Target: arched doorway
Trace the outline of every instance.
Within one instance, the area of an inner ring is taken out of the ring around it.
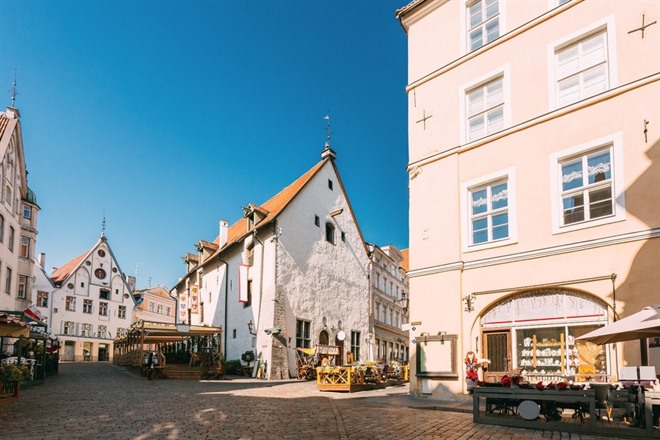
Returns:
[[[324,345],[328,345],[329,343],[329,336],[326,330],[322,330],[319,335],[319,344]]]
[[[610,371],[605,347],[575,339],[607,323],[607,306],[600,300],[584,293],[567,289],[539,289],[510,296],[496,303],[482,314],[481,321],[483,357],[490,360],[488,371],[484,373],[484,381],[498,382],[503,375],[519,374],[529,382],[554,382],[566,380],[585,381],[607,381]]]

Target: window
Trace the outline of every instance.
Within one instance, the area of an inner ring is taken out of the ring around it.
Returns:
[[[242,301],[244,309],[251,306],[252,290],[252,280],[248,280],[247,283],[247,297],[244,302]]]
[[[19,275],[18,278],[18,288],[17,297],[20,299],[27,299],[28,283],[29,283],[28,278],[27,276],[23,275]]]
[[[81,326],[81,336],[91,336],[92,334],[92,324],[87,323],[83,323]]]
[[[101,338],[106,338],[107,336],[107,326],[103,325],[99,325],[98,328],[98,337]]]
[[[48,307],[48,305],[49,293],[44,291],[38,291],[37,294],[37,306],[40,307]]]
[[[333,190],[333,181],[329,179],[328,180],[328,188],[331,190]]]
[[[381,305],[380,303],[376,303],[376,321],[381,321]]]
[[[332,244],[335,244],[335,226],[330,223],[326,223],[325,228],[325,235],[326,241]]]
[[[351,351],[353,354],[355,361],[358,361],[360,358],[360,337],[361,333],[357,331],[351,331]]]
[[[26,219],[31,219],[32,215],[32,207],[28,205],[23,205],[23,217]]]
[[[99,316],[108,316],[108,303],[106,302],[101,301],[100,303],[99,301]]]
[[[83,313],[90,314],[92,314],[93,305],[93,301],[88,299],[84,299],[83,302]]]
[[[472,51],[499,37],[500,18],[498,0],[479,0],[467,4],[468,51]]]
[[[14,239],[15,231],[13,227],[11,225],[9,229],[8,245],[8,249],[12,252],[13,252],[14,244]]]
[[[159,304],[158,306],[157,304],[157,312],[158,314],[162,314],[163,312],[163,305]]]
[[[555,51],[556,101],[556,107],[561,107],[597,94],[609,89],[607,32],[602,30],[578,41],[561,47]]]
[[[101,289],[99,294],[99,298],[105,300],[109,300],[110,298],[110,291],[105,289]],[[84,287],[84,285],[81,285],[81,287]]]
[[[167,306],[169,307],[166,307],[166,315],[169,316],[171,315],[171,307]]]
[[[467,122],[467,138],[468,142],[479,139],[496,132],[501,131],[504,127],[504,89],[503,78],[499,77],[485,84],[480,85],[466,92]]]
[[[68,321],[64,321],[63,324],[63,334],[66,335],[73,335],[74,333],[74,322]]]
[[[154,306],[155,306],[153,302],[149,302],[148,307],[149,312],[154,312]]]
[[[11,293],[12,273],[12,269],[8,267],[7,267],[6,271],[5,284],[5,292],[9,294]]]
[[[346,240],[346,236],[344,231],[342,231],[341,234],[341,238],[342,242],[345,242]]]
[[[296,348],[311,348],[311,339],[310,334],[311,322],[303,320],[296,320]]]
[[[119,306],[118,307],[118,318],[123,319],[127,318],[126,317],[126,313],[127,307],[122,305],[121,305]]]
[[[471,235],[470,244],[473,245],[509,238],[508,186],[507,179],[470,189],[470,231]]]
[[[4,241],[4,218],[1,214],[0,217],[0,243]]]
[[[315,220],[314,222],[317,227],[320,227],[320,219],[318,215],[315,215]]]
[[[68,296],[66,297],[65,306],[65,310],[70,311],[75,311],[75,300],[77,299],[73,296]]]
[[[611,215],[614,211],[614,202],[612,186],[612,170],[611,147],[610,147],[565,160],[560,163],[561,173],[561,194],[563,215],[562,220],[564,225],[591,220]]]
[[[20,245],[19,256],[23,258],[30,258],[30,240],[29,238],[25,236],[21,236],[21,241]]]

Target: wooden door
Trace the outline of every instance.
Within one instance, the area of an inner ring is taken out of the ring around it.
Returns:
[[[484,380],[487,382],[499,382],[502,376],[509,374],[511,369],[511,354],[510,331],[500,332],[494,332],[484,333],[483,337],[484,345],[483,349],[484,357],[490,360],[487,371],[484,372]]]

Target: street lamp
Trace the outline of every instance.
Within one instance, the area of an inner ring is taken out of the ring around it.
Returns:
[[[404,312],[407,312],[408,310],[409,304],[409,300],[406,296],[406,292],[402,292],[401,297],[398,301],[401,305]]]
[[[252,335],[256,335],[255,326],[251,319],[247,324],[249,332]]]

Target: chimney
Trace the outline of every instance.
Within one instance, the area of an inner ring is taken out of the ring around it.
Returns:
[[[42,269],[45,269],[45,253],[41,252],[40,254],[39,252],[38,262]]]
[[[228,238],[228,232],[229,226],[228,221],[223,219],[224,220],[220,220],[219,225],[219,244],[218,242],[219,249],[221,249],[227,244]]]

